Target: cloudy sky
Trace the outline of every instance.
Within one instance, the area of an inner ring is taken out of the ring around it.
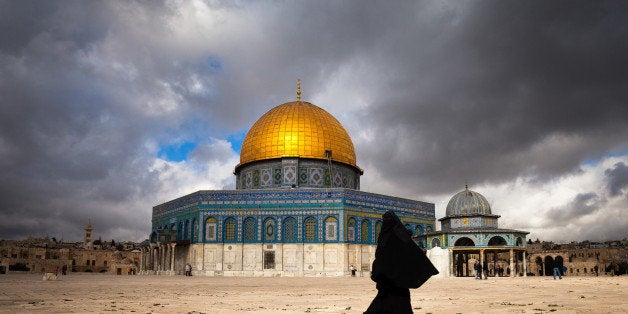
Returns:
[[[95,236],[108,240],[143,240],[149,235],[152,206],[201,189],[233,189],[241,142],[249,127],[264,113],[278,104],[295,100],[296,79],[302,79],[303,99],[318,105],[338,118],[353,138],[359,165],[363,169],[362,190],[435,203],[437,218],[443,217],[448,200],[466,185],[487,197],[502,227],[531,231],[531,239],[559,241],[620,239],[628,237],[628,3],[621,1],[229,1],[0,1],[0,238],[9,239],[49,235],[69,241],[81,240],[85,224],[91,219]]]

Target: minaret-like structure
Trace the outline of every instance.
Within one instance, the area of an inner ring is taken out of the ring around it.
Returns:
[[[84,245],[86,245],[91,242],[92,242],[92,230],[91,220],[88,220],[88,223],[84,230],[85,230],[84,237]]]

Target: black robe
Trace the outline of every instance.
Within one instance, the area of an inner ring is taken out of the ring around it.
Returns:
[[[432,276],[439,273],[436,269],[418,246],[412,239],[412,232],[406,228],[392,211],[388,211],[382,215],[383,221],[372,269],[371,279],[376,282],[378,293],[368,308],[364,313],[368,314],[377,313],[412,313],[409,288],[418,288]]]

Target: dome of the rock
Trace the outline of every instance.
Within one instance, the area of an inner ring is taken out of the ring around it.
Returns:
[[[255,122],[243,140],[240,156],[240,162],[236,169],[245,164],[257,161],[289,157],[305,158],[327,160],[329,156],[332,161],[343,163],[357,168],[356,159],[353,143],[347,132],[337,119],[323,109],[310,103],[301,101],[295,101],[282,104],[270,110]]]

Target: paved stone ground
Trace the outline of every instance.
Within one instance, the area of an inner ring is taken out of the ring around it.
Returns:
[[[122,276],[99,274],[77,274],[73,273],[53,281],[43,281],[41,275],[14,274],[0,275],[0,312],[5,313],[83,313],[88,312],[161,313],[362,313],[376,294],[374,283],[367,278],[252,278],[161,276]],[[565,277],[561,280],[554,280],[550,277],[504,278],[492,278],[485,281],[468,278],[430,279],[422,288],[411,290],[414,313],[628,313],[628,276],[617,277]]]

